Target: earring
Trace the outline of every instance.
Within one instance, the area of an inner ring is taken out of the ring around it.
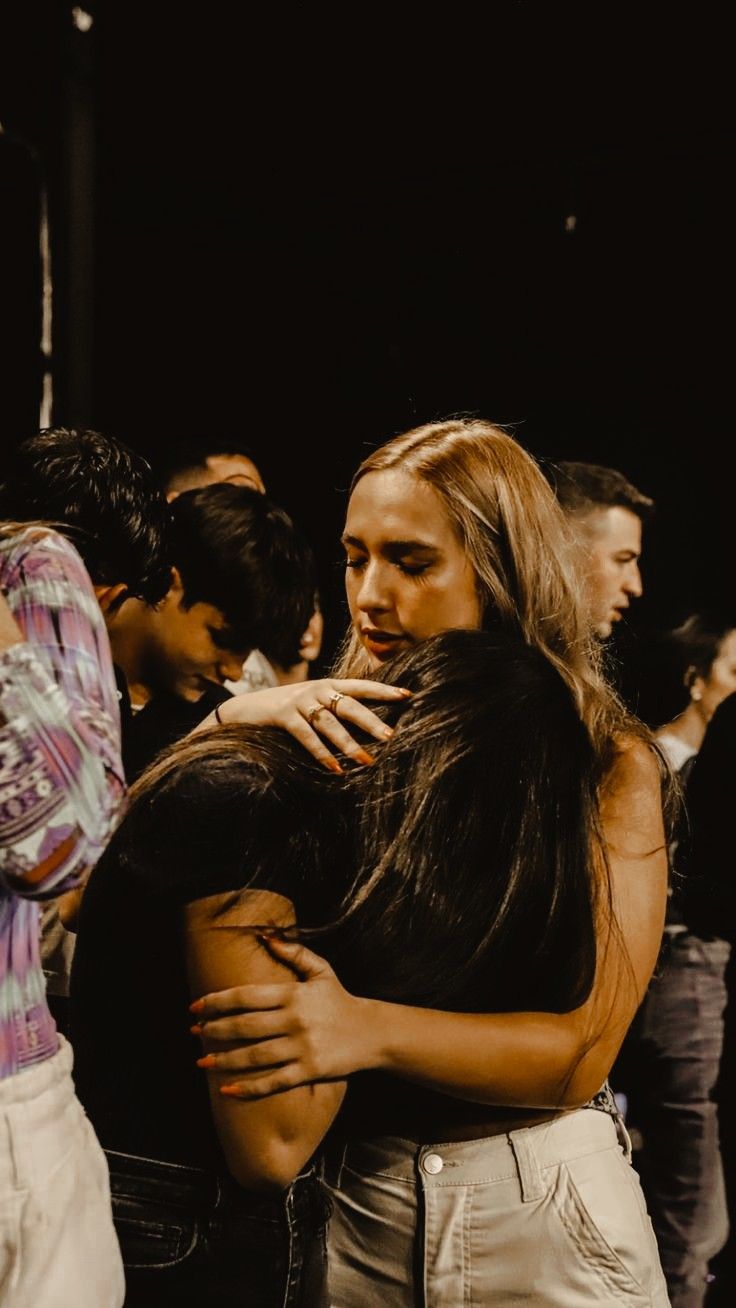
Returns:
[[[702,698],[702,693],[701,688],[695,687],[691,689],[690,694],[691,700],[695,702],[699,702]]]

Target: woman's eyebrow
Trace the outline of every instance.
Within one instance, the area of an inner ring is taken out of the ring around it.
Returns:
[[[399,539],[382,542],[382,548],[385,553],[398,556],[410,553],[422,553],[435,555],[440,553],[439,547],[430,543],[411,539],[404,540]],[[362,549],[366,548],[364,542],[359,537],[344,533],[341,539],[342,546]]]
[[[417,540],[394,540],[386,542],[384,549],[389,553],[401,554],[414,553],[437,554],[440,552],[439,548],[435,545]]]

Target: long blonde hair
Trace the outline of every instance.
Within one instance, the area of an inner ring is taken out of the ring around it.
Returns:
[[[567,682],[596,744],[601,745],[623,728],[628,718],[600,671],[601,654],[584,609],[569,527],[552,490],[533,458],[506,431],[481,419],[454,419],[423,425],[393,439],[370,455],[359,467],[350,489],[369,473],[398,467],[429,485],[438,496],[473,567],[479,593],[484,626],[492,619],[545,654]],[[354,677],[370,675],[370,662],[356,632],[348,632],[334,675]]]

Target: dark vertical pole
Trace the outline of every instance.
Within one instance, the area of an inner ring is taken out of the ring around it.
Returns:
[[[0,442],[4,450],[35,429],[38,422],[41,394],[41,306],[39,236],[41,181],[38,157],[32,146],[19,137],[3,131],[0,126],[0,396]]]
[[[63,92],[65,123],[63,151],[63,200],[66,254],[65,294],[56,316],[55,337],[63,339],[63,351],[66,361],[64,386],[57,388],[54,420],[84,426],[93,423],[93,378],[95,323],[95,136],[94,27],[91,16],[78,6],[68,14],[68,29],[65,34],[66,54]]]

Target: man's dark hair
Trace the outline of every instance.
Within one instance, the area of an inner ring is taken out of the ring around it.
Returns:
[[[217,634],[217,643],[230,650],[258,648],[281,667],[289,667],[299,660],[299,644],[315,607],[315,572],[312,551],[285,511],[264,495],[247,487],[220,483],[180,494],[171,506],[173,526],[172,560],[180,574],[184,593],[183,603],[186,608],[203,601],[223,612],[227,628]]]
[[[707,678],[719,653],[722,642],[731,631],[736,630],[736,614],[723,612],[703,612],[692,614],[670,633],[670,639],[678,661],[680,674],[688,688],[697,677]]]
[[[187,478],[207,470],[207,460],[212,457],[240,456],[249,459],[260,471],[261,465],[260,457],[245,443],[234,437],[218,435],[196,439],[190,439],[179,443],[177,447],[162,459],[158,467],[158,472],[162,486],[166,492],[175,489],[183,482],[183,489],[190,489],[186,485]]]
[[[56,527],[75,544],[95,585],[126,585],[128,593],[150,604],[158,603],[170,588],[171,570],[168,556],[170,509],[145,458],[116,440],[93,430],[48,428],[22,442],[6,462],[0,478],[0,517],[21,522],[42,520]]]
[[[566,514],[586,514],[596,509],[623,506],[644,521],[650,517],[654,509],[654,501],[640,491],[616,469],[600,465],[573,461],[559,463],[552,469],[551,479],[559,502]]]

